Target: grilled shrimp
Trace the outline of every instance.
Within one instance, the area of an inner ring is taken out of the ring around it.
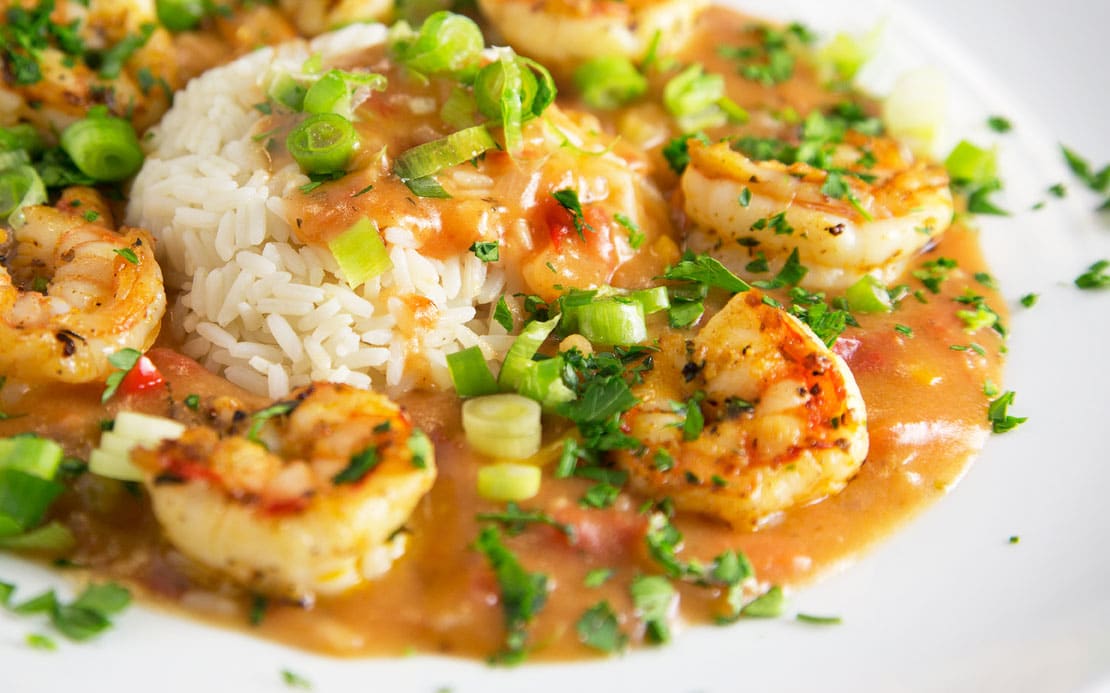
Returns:
[[[704,0],[478,0],[480,9],[501,36],[520,53],[535,59],[554,71],[566,74],[582,63],[596,57],[619,55],[635,61],[643,58],[658,39],[657,51],[664,54],[675,52],[685,43],[701,10],[709,3]]]
[[[0,232],[0,336],[0,374],[26,381],[90,382],[104,379],[113,369],[107,358],[123,348],[146,350],[157,337],[166,303],[161,271],[155,259],[153,240],[145,230],[126,227],[117,232],[104,225],[112,223],[106,202],[93,190],[85,188],[67,190],[57,208],[42,206],[25,208],[26,224],[18,230]]]
[[[333,594],[348,590],[384,572],[403,549],[403,535],[397,533],[434,481],[436,472],[431,445],[399,406],[382,395],[341,385],[318,382],[250,418],[251,432],[223,437],[209,427],[190,427],[179,440],[165,441],[156,450],[140,449],[131,458],[143,471],[156,516],[170,542],[193,560],[247,587],[276,596],[310,601],[315,594]]]
[[[128,54],[115,74],[106,61],[98,67],[90,66],[60,39],[48,40],[45,33],[33,39],[44,43],[19,53],[28,65],[37,65],[38,74],[21,74],[8,64],[0,84],[0,125],[26,120],[44,130],[61,130],[74,121],[84,117],[89,107],[103,103],[113,114],[130,119],[139,132],[158,121],[170,104],[172,90],[182,87],[172,36],[158,26],[152,2],[139,0],[92,0],[88,2],[61,2],[50,14],[51,24],[62,27],[77,26],[74,36],[80,40],[84,50],[99,51],[105,55],[124,40],[140,44]],[[10,6],[29,4],[0,0],[0,12],[7,13]]]
[[[616,461],[630,473],[632,486],[647,495],[671,498],[678,508],[711,515],[744,530],[754,528],[780,512],[840,492],[860,467],[869,447],[864,403],[848,366],[796,318],[763,302],[759,291],[752,290],[736,296],[704,326],[691,343],[673,332],[663,342],[654,367],[637,391],[642,403],[624,415],[623,422],[629,432],[646,446],[646,451],[620,452]],[[704,419],[704,428],[684,426],[695,406]]]
[[[867,273],[888,283],[900,276],[914,256],[948,227],[954,213],[948,176],[942,166],[916,160],[895,140],[849,133],[834,155],[833,165],[850,172],[839,175],[848,192],[837,198],[823,192],[831,173],[807,164],[752,160],[723,142],[709,146],[692,140],[689,144],[690,163],[681,180],[685,212],[691,225],[687,244],[697,252],[710,252],[735,272],[743,274],[755,251],[764,253],[773,272],[779,270],[795,247],[808,272],[801,285],[812,290],[844,289]],[[874,164],[863,169],[857,162],[873,158]]]
[[[280,7],[303,35],[314,36],[352,23],[361,22],[384,21],[392,12],[394,3],[390,0],[280,0]]]

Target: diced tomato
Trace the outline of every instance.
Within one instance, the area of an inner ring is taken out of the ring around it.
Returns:
[[[134,394],[163,386],[165,381],[162,375],[152,361],[144,354],[121,381],[118,392],[124,395]]]
[[[544,210],[544,220],[547,226],[552,244],[555,249],[559,250],[564,242],[570,239],[579,239],[579,231],[575,228],[573,214],[553,198]],[[604,209],[596,206],[583,205],[583,222],[591,228],[584,229],[581,238],[589,245],[597,245],[601,241],[602,250],[608,251],[610,245],[607,234],[603,233],[610,221],[609,217]]]
[[[839,336],[830,349],[847,362],[851,361],[856,352],[861,347],[861,342],[858,338],[851,337]]]

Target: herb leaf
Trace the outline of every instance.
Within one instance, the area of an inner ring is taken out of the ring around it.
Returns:
[[[531,573],[525,570],[513,553],[502,544],[499,531],[493,526],[482,530],[474,545],[477,550],[484,554],[498,582],[501,595],[500,599],[507,631],[503,650],[495,656],[497,662],[509,665],[518,664],[526,657],[527,626],[546,603],[548,586],[548,577],[541,573]]]

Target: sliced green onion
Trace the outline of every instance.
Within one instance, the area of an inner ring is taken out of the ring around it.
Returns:
[[[475,346],[450,354],[446,357],[449,373],[459,397],[474,397],[493,394],[498,392],[497,383],[479,347]]]
[[[602,56],[588,61],[580,66],[574,73],[574,82],[585,103],[592,108],[607,110],[615,109],[639,98],[646,92],[648,85],[646,78],[639,72],[630,60],[622,56]]]
[[[561,318],[557,316],[545,322],[532,321],[525,325],[507,353],[499,374],[498,383],[502,390],[517,390],[532,359],[544,341],[555,328]]]
[[[974,184],[981,184],[990,181],[996,177],[996,152],[992,149],[981,148],[963,139],[959,142],[946,159],[945,166],[949,174],[954,180]]]
[[[518,389],[519,394],[539,402],[544,409],[550,410],[559,404],[576,399],[576,393],[565,385],[562,378],[565,362],[561,355],[553,358],[540,361],[532,361],[526,370]]]
[[[35,169],[27,164],[0,171],[0,220],[6,220],[11,227],[18,229],[25,224],[24,208],[42,204],[47,201],[47,193],[44,183]]]
[[[158,20],[168,31],[177,32],[191,30],[197,26],[206,14],[206,0],[156,0],[155,5]]]
[[[862,313],[890,313],[893,309],[893,305],[886,287],[876,278],[871,275],[864,275],[846,290],[845,295],[850,311]]]
[[[21,533],[40,524],[47,509],[53,501],[64,489],[63,484],[17,469],[9,467],[0,469],[0,518],[7,520],[3,523],[5,534]],[[14,527],[17,532],[11,532]]]
[[[0,151],[0,171],[4,171],[17,168],[23,165],[30,164],[31,160],[27,151],[23,150],[12,150],[8,151]]]
[[[403,180],[414,180],[434,175],[443,170],[471,160],[486,151],[496,147],[496,143],[484,125],[479,125],[455,132],[445,137],[418,145],[407,150],[398,157],[393,168],[394,173]]]
[[[466,16],[445,11],[439,11],[430,15],[421,26],[419,32],[411,42],[395,44],[395,49],[398,59],[411,69],[427,74],[460,72],[475,62],[484,46],[484,38],[478,25]]]
[[[268,92],[270,98],[294,111],[303,111],[307,88],[288,73],[283,73],[276,76],[271,83]]]
[[[452,195],[445,190],[433,176],[426,177],[407,180],[402,179],[407,188],[414,194],[419,197],[438,199],[451,199]]]
[[[663,102],[666,109],[679,120],[684,130],[691,131],[723,123],[726,115],[717,106],[717,102],[725,96],[724,79],[719,75],[705,73],[703,66],[694,63],[666,83],[663,93]]]
[[[640,303],[626,299],[605,299],[579,308],[577,314],[577,331],[593,343],[606,346],[638,344],[648,339],[643,307]]]
[[[479,495],[489,500],[498,501],[522,501],[532,498],[539,493],[541,482],[541,469],[533,465],[505,462],[483,466],[478,471],[477,486]]]
[[[142,481],[143,473],[131,462],[131,451],[137,447],[152,447],[158,445],[162,440],[179,438],[186,429],[184,425],[170,419],[129,411],[124,411],[117,414],[112,430],[102,433],[98,447],[91,452],[89,458],[89,471],[100,476],[126,481]]]
[[[305,112],[314,114],[335,113],[347,118],[351,118],[351,95],[350,90],[340,71],[336,70],[331,70],[318,79],[305,93],[302,107]]]
[[[522,66],[522,61],[516,56],[506,50],[499,60],[484,66],[478,73],[474,83],[474,94],[479,112],[494,120],[503,120],[505,112],[505,99],[512,95],[517,99],[520,109],[520,120],[524,120],[531,115],[531,107],[535,99],[538,83],[533,73]]]
[[[859,71],[875,54],[882,34],[882,25],[879,25],[863,36],[855,36],[845,33],[838,33],[817,52],[816,59],[819,66],[825,68],[828,78],[834,78],[842,82],[850,82],[855,78]]]
[[[115,417],[112,432],[118,435],[138,442],[155,443],[165,439],[175,439],[181,436],[186,429],[184,425],[171,419],[130,411],[121,411]]]
[[[22,123],[8,128],[0,128],[0,152],[23,151],[32,156],[42,152],[45,148],[45,142],[32,125],[26,123]]]
[[[647,289],[637,290],[628,294],[628,298],[640,304],[645,315],[649,315],[670,308],[670,302],[667,287],[662,286],[658,286]]]
[[[472,126],[476,121],[477,106],[475,97],[471,91],[457,86],[450,93],[440,110],[440,117],[446,123],[456,129],[462,129]]]
[[[0,469],[14,469],[47,480],[53,480],[64,455],[61,446],[49,439],[31,436],[20,436],[16,437],[0,439]]]
[[[293,130],[286,139],[286,146],[290,153],[305,172],[312,174],[327,174],[343,171],[353,154],[358,142],[357,134],[351,122],[342,116],[332,113],[318,113],[310,116]]]
[[[533,456],[539,451],[542,437],[541,408],[539,402],[513,393],[503,393],[466,400],[462,408],[462,423],[467,441],[474,450],[494,457],[516,459],[523,459]]]
[[[335,258],[345,279],[352,288],[357,288],[373,277],[379,276],[393,267],[393,265],[375,222],[367,217],[363,217],[351,227],[328,242],[328,247]]]
[[[883,126],[890,136],[907,142],[915,154],[920,156],[930,154],[939,138],[946,119],[947,99],[947,88],[944,76],[936,69],[924,68],[906,73],[900,77],[889,94],[882,102],[881,117]]]
[[[56,521],[53,521],[43,526],[14,536],[5,536],[0,531],[0,548],[4,549],[22,551],[42,551],[54,553],[64,553],[73,548],[76,542],[72,533],[68,528]]]
[[[61,148],[68,154],[80,171],[99,182],[115,182],[123,180],[137,172],[143,161],[144,155],[133,126],[126,120],[108,115],[104,112],[90,113],[89,116],[70,125],[63,132],[60,139]]]

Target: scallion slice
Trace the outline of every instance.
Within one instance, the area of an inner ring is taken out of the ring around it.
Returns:
[[[467,441],[473,449],[481,453],[499,458],[522,459],[530,457],[539,451],[542,438],[541,409],[539,402],[517,394],[503,393],[466,400],[462,408],[462,423]]]
[[[459,397],[475,397],[497,393],[498,389],[497,383],[479,347],[475,346],[450,354],[446,357],[449,373]]]
[[[19,436],[17,437],[0,439],[0,469],[14,469],[47,480],[53,479],[63,458],[63,451],[60,445],[51,440],[32,436]]]
[[[133,127],[127,120],[107,115],[107,111],[93,108],[87,117],[71,124],[63,131],[59,144],[81,172],[100,182],[116,182],[126,179],[138,171],[144,159],[144,155]]]
[[[499,374],[498,383],[502,390],[515,390],[519,389],[521,382],[535,355],[545,339],[549,336],[561,319],[557,316],[545,322],[532,321],[525,325],[507,353]]]
[[[648,84],[646,79],[626,57],[614,55],[595,58],[584,63],[574,72],[574,82],[585,103],[592,108],[607,110],[615,109],[637,99],[646,92]]]
[[[719,75],[706,73],[702,65],[694,63],[668,81],[663,90],[663,102],[666,109],[679,120],[683,128],[689,132],[722,123],[725,119],[725,114],[717,106],[717,102],[725,96],[724,79]]]
[[[949,174],[954,180],[974,184],[982,184],[996,177],[996,154],[994,150],[981,148],[965,140],[959,142],[946,159],[944,163]]]
[[[471,160],[488,150],[496,147],[496,143],[484,125],[478,125],[455,132],[445,137],[418,145],[405,151],[397,158],[393,170],[396,175],[403,180],[408,181],[419,179],[434,175],[443,170]]]
[[[45,203],[47,199],[47,192],[43,182],[35,169],[27,164],[0,171],[0,220],[6,220],[11,227],[18,229],[25,224],[24,208]]]
[[[41,551],[59,554],[69,551],[76,544],[75,539],[71,531],[59,522],[53,521],[45,525],[13,536],[5,536],[0,531],[0,548],[18,551]]]
[[[329,174],[343,171],[353,154],[358,142],[358,136],[351,122],[342,116],[334,113],[318,113],[310,116],[290,132],[286,139],[286,148],[305,172],[311,174]]]
[[[540,468],[532,465],[506,462],[483,466],[478,471],[477,487],[479,495],[489,500],[505,502],[527,500],[537,495],[540,489],[542,476]]]
[[[870,275],[864,275],[846,290],[845,295],[850,311],[862,313],[889,313],[894,309],[887,288],[876,278]]]
[[[350,90],[340,71],[332,70],[322,76],[310,86],[304,96],[302,107],[305,112],[314,114],[335,113],[346,118],[351,118],[351,95]]]
[[[544,409],[550,410],[559,404],[576,399],[576,393],[565,385],[562,378],[565,362],[561,355],[541,361],[532,361],[526,370],[518,388],[519,394],[539,402]]]
[[[47,509],[53,501],[65,488],[61,484],[12,467],[0,468],[0,520],[0,524],[5,534],[10,535],[21,533],[40,524]]]
[[[393,46],[396,57],[408,67],[423,74],[451,73],[463,71],[475,62],[484,46],[484,38],[478,25],[466,16],[445,11],[440,11],[429,15],[421,26],[417,35],[410,41],[397,41]]]
[[[0,152],[19,151],[26,152],[30,157],[42,152],[45,148],[45,143],[34,127],[26,122],[6,128],[0,128]]]
[[[622,299],[613,298],[599,301],[580,307],[577,312],[578,332],[593,343],[606,346],[639,344],[647,339],[647,334],[643,306],[639,303],[626,298]]]
[[[156,0],[155,4],[156,14],[159,21],[167,30],[174,32],[186,31],[195,28],[206,15],[206,0]]]
[[[373,277],[379,276],[393,267],[393,265],[375,222],[367,217],[363,217],[351,227],[328,242],[328,247],[335,258],[345,279],[352,288],[357,288]]]
[[[645,315],[649,315],[670,308],[670,302],[667,287],[662,286],[658,286],[647,289],[637,290],[628,294],[628,298],[640,304]]]
[[[270,98],[293,111],[302,111],[307,91],[307,87],[300,83],[291,75],[283,72],[273,79],[267,92]]]
[[[100,476],[126,481],[140,481],[143,477],[142,471],[131,462],[131,453],[134,448],[142,446],[149,447],[157,446],[162,440],[179,438],[187,428],[179,422],[162,417],[128,411],[122,411],[117,414],[112,430],[102,433],[98,447],[91,452],[89,458],[89,471]]]

